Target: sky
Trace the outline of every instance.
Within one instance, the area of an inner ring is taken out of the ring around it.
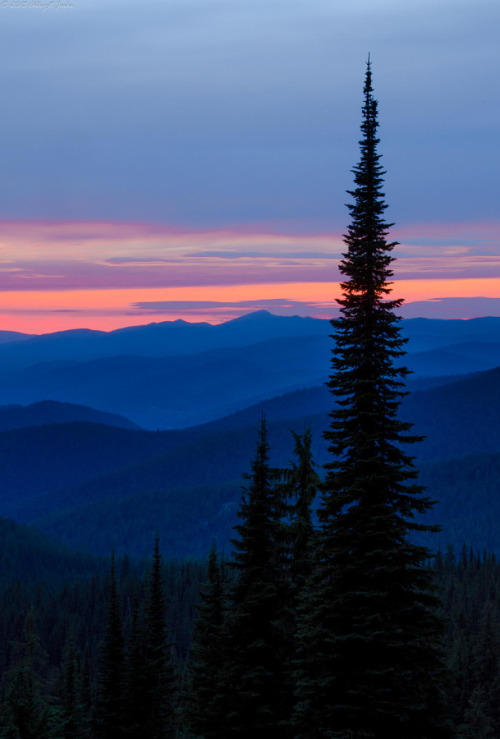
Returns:
[[[80,327],[108,330],[121,326],[177,319],[218,322],[255,310],[321,317],[335,316],[343,233],[347,227],[352,168],[358,161],[363,80],[367,56],[371,55],[375,96],[379,102],[380,133],[391,236],[397,241],[393,297],[405,298],[404,315],[449,318],[500,315],[499,126],[500,122],[499,57],[500,2],[493,0],[230,0],[0,0],[0,28],[2,111],[0,117],[0,329],[36,333]]]

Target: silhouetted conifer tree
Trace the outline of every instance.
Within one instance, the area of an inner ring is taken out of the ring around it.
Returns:
[[[110,575],[108,613],[99,666],[98,689],[94,721],[96,733],[99,739],[124,739],[124,729],[123,701],[124,697],[124,643],[120,602],[117,589],[115,559],[113,554],[111,564]]]
[[[75,644],[74,638],[70,637],[65,650],[62,669],[61,702],[61,722],[62,726],[61,735],[65,739],[84,739],[89,736],[90,722],[82,698],[82,685],[79,656]]]
[[[316,472],[311,447],[313,437],[309,428],[302,435],[292,431],[295,442],[294,451],[294,459],[288,468],[281,471],[284,481],[278,488],[278,505],[282,506],[283,517],[279,520],[278,555],[278,565],[280,572],[280,578],[278,582],[278,595],[281,606],[277,619],[277,627],[279,627],[281,652],[277,655],[282,668],[284,690],[281,711],[283,722],[287,724],[292,736],[291,719],[294,707],[294,693],[297,643],[297,612],[300,606],[304,589],[310,577],[315,548],[316,535],[313,523],[312,507],[321,480]]]
[[[209,556],[208,565],[208,581],[201,593],[201,602],[198,608],[198,616],[195,626],[192,645],[190,650],[187,671],[185,716],[187,725],[194,736],[201,736],[205,739],[218,739],[221,735],[221,718],[228,713],[227,673],[230,656],[228,652],[227,638],[225,629],[227,605],[226,581],[224,563],[220,563],[214,543]]]
[[[238,513],[241,522],[235,529],[239,537],[233,541],[235,553],[231,564],[234,571],[234,580],[230,592],[230,610],[228,618],[228,634],[232,663],[228,669],[229,713],[225,718],[226,724],[221,727],[220,736],[253,738],[261,731],[272,732],[273,737],[287,736],[289,729],[283,715],[285,700],[284,666],[280,660],[283,650],[283,604],[279,598],[283,577],[279,528],[282,506],[276,495],[275,474],[269,464],[269,448],[266,423],[262,420],[256,452],[242,504]]]
[[[439,604],[428,567],[429,550],[411,543],[411,532],[433,528],[416,523],[413,517],[432,506],[415,481],[416,473],[402,445],[417,441],[397,415],[407,370],[396,363],[404,353],[396,312],[402,301],[389,299],[393,242],[386,240],[390,225],[382,218],[386,207],[381,189],[383,172],[377,151],[377,103],[373,97],[371,67],[368,61],[365,81],[360,162],[354,169],[356,188],[352,191],[351,222],[344,240],[348,248],[339,267],[344,277],[339,318],[332,321],[336,336],[329,386],[337,403],[331,414],[331,426],[325,435],[333,459],[328,465],[319,514],[321,530],[316,570],[307,600],[302,609],[301,644],[295,719],[297,737],[346,739],[363,737],[419,739],[447,736],[441,694],[442,667],[440,641],[442,628],[436,612]]]
[[[288,527],[288,536],[290,544],[290,579],[292,592],[296,597],[310,576],[315,540],[315,531],[312,519],[312,506],[318,491],[321,480],[316,471],[311,448],[312,440],[311,430],[307,429],[302,435],[292,432],[295,440],[294,454],[296,459],[285,473],[286,478],[285,487],[285,494],[289,501],[290,521]]]
[[[146,723],[143,730],[148,739],[168,739],[174,735],[174,709],[176,686],[172,655],[172,647],[167,620],[167,608],[164,584],[163,570],[158,537],[155,538],[153,557],[145,619],[146,651],[145,681]]]
[[[136,595],[133,603],[132,620],[128,644],[125,675],[125,731],[127,739],[142,739],[148,716],[149,697],[147,693],[147,683],[146,638],[142,616],[139,605],[139,600]]]

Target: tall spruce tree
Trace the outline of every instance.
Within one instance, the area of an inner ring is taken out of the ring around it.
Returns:
[[[411,542],[412,532],[436,528],[417,523],[414,517],[433,505],[415,482],[417,474],[403,445],[419,440],[409,434],[411,426],[397,418],[407,370],[397,364],[405,350],[396,312],[403,300],[389,299],[393,242],[387,240],[390,225],[384,219],[383,171],[377,149],[377,103],[373,96],[371,67],[368,59],[364,89],[359,164],[354,168],[355,190],[348,191],[355,201],[348,206],[352,218],[345,239],[347,250],[339,266],[343,277],[339,319],[332,320],[335,342],[329,386],[336,401],[329,430],[325,434],[333,460],[327,465],[320,512],[320,540],[314,577],[303,603],[295,721],[297,737],[350,739],[362,737],[420,739],[448,736],[441,696],[442,663],[440,645],[441,625],[437,612],[439,603],[428,566],[429,550]]]

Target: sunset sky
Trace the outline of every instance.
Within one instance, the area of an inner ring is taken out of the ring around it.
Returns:
[[[276,313],[328,317],[334,314],[343,231],[347,225],[351,168],[357,161],[362,88],[366,59],[370,51],[381,122],[380,133],[392,235],[397,241],[394,296],[406,298],[405,316],[462,317],[500,314],[500,256],[499,163],[500,88],[498,84],[500,8],[496,0],[206,0],[0,0],[2,114],[0,122],[0,328],[35,333],[76,327],[109,328],[171,319],[222,321],[262,307]]]

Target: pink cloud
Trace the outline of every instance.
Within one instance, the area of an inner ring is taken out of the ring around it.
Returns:
[[[152,291],[165,291],[157,300],[169,300],[168,291],[189,290],[188,300],[194,299],[193,291],[203,291],[202,301],[219,301],[221,290],[232,291],[231,305],[183,307],[186,316],[203,316],[203,310],[216,321],[223,311],[241,310],[234,304],[244,300],[281,300],[282,296],[298,301],[310,315],[331,315],[332,305],[326,295],[332,296],[340,277],[337,263],[344,248],[340,233],[308,233],[299,229],[293,233],[248,225],[232,229],[197,230],[162,224],[102,221],[0,221],[0,288],[4,294],[4,311],[24,310],[24,305],[14,302],[14,296],[31,294],[56,293],[63,294],[53,310],[70,312],[85,310],[74,305],[71,290],[89,295],[82,303],[90,305],[91,294],[96,296],[90,316],[93,322],[101,309],[103,317],[107,309],[105,303],[99,308],[97,297],[100,291],[136,291],[136,302],[146,305]],[[402,242],[395,250],[395,294],[415,300],[426,300],[441,295],[445,297],[483,295],[496,298],[500,275],[500,223],[472,224],[415,224],[394,229],[394,236]],[[144,308],[134,308],[120,297],[112,316],[144,314]],[[286,293],[286,285],[304,285],[304,294]],[[265,295],[254,297],[258,286],[265,288]],[[323,303],[316,303],[321,292]],[[479,292],[481,279],[485,283]]]

